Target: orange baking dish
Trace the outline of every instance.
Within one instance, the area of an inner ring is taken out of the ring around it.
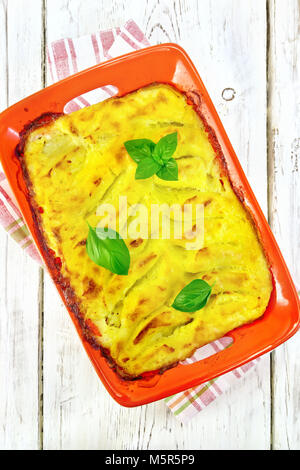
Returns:
[[[128,381],[121,378],[110,366],[99,350],[95,350],[84,338],[77,319],[70,310],[69,313],[90,359],[98,375],[113,398],[122,405],[130,407],[145,404],[168,396],[219,376],[275,348],[293,335],[299,327],[299,299],[287,268],[270,228],[257,202],[209,96],[194,66],[185,51],[175,44],[162,44],[125,55],[98,65],[67,78],[21,101],[9,108],[0,115],[0,154],[2,165],[28,227],[46,265],[47,261],[42,253],[40,240],[36,236],[32,214],[28,200],[26,186],[18,160],[15,155],[15,149],[20,139],[20,133],[26,124],[44,113],[62,113],[66,103],[78,96],[91,90],[108,84],[117,87],[120,96],[154,82],[162,82],[174,85],[182,92],[195,93],[199,100],[200,110],[207,122],[214,130],[225,157],[232,183],[238,190],[260,233],[262,243],[268,258],[273,279],[273,289],[270,301],[265,314],[253,323],[238,328],[227,335],[232,337],[233,341],[230,347],[214,355],[195,363],[184,365],[180,364],[162,373],[151,373],[138,380]],[[60,285],[56,285],[61,295]]]

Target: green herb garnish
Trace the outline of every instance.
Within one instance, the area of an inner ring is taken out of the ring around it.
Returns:
[[[177,132],[162,137],[157,144],[148,139],[141,139],[131,140],[124,143],[125,148],[130,156],[138,165],[135,176],[135,179],[147,179],[155,174],[163,180],[174,181],[178,180],[178,168],[176,160],[172,156],[177,148]]]
[[[115,231],[109,228],[104,228],[100,227],[94,228],[89,225],[89,233],[87,238],[86,247],[87,254],[94,263],[107,269],[116,274],[123,275],[127,275],[128,273],[130,262],[130,256],[128,248],[120,235]]]
[[[207,282],[201,279],[195,279],[182,289],[175,299],[172,305],[173,308],[184,312],[194,312],[203,308],[206,304],[211,294],[212,288]]]

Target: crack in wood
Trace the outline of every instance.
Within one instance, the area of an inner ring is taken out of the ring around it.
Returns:
[[[43,450],[44,444],[43,440],[44,422],[44,372],[43,368],[44,364],[44,272],[43,268],[39,268],[38,302],[39,323],[38,328],[38,402],[38,446],[40,450]],[[42,0],[42,6],[41,11],[42,15],[41,24],[42,29],[41,34],[41,78],[42,86],[46,87],[46,31],[47,27],[46,12],[47,5],[46,4],[46,0]]]
[[[39,438],[38,446],[41,451],[43,448],[43,410],[44,406],[43,373],[43,369],[44,343],[43,339],[44,333],[44,273],[43,268],[39,268],[39,282],[38,297],[39,319],[38,344],[39,344],[38,357],[38,401],[39,405],[38,414],[38,440]]]
[[[266,43],[266,88],[267,86],[266,95],[267,99],[266,130],[267,152],[267,194],[268,216],[268,221],[271,227],[272,225],[272,216],[274,189],[272,183],[274,179],[274,163],[275,159],[273,145],[273,134],[271,118],[271,109],[272,105],[271,100],[271,91],[272,69],[270,44],[271,36],[270,25],[271,21],[269,0],[266,0],[266,34],[267,38]],[[273,378],[274,368],[274,353],[271,351],[270,358],[270,449],[273,450],[273,429],[274,425],[273,406],[274,382]]]

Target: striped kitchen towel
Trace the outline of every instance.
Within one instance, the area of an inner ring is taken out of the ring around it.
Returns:
[[[122,54],[145,47],[151,44],[133,20],[129,20],[124,26],[77,38],[64,38],[50,44],[47,50],[47,83],[51,84],[81,70]],[[212,402],[256,364],[255,360],[235,370],[215,379],[168,398],[165,401],[170,410],[183,422],[187,421]],[[35,259],[42,264],[42,261],[35,247],[12,194],[5,176],[0,167],[0,223],[12,238]],[[113,86],[109,85],[75,98],[65,105],[64,113],[69,113],[84,107],[101,101],[114,95],[117,91]],[[182,362],[183,365],[195,362],[217,353],[223,349],[230,346],[231,338],[224,337],[199,349],[189,358]]]

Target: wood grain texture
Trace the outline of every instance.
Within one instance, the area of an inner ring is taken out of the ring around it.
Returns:
[[[38,418],[39,410],[38,383],[38,328],[39,324],[38,301],[38,266],[16,244],[13,240],[5,236],[5,232],[1,230],[0,239],[0,378],[0,449],[37,449],[39,440]],[[1,108],[17,101],[41,87],[40,73],[41,67],[41,58],[40,39],[41,35],[40,2],[33,0],[0,2],[0,39],[1,43],[0,74],[1,78],[0,97]],[[22,7],[22,15],[16,14]]]
[[[270,188],[269,192],[270,222],[273,230],[290,270],[295,283],[300,293],[300,168],[300,66],[299,62],[300,52],[300,5],[298,0],[270,0],[269,7],[270,39],[269,62],[269,148]],[[299,412],[300,394],[300,340],[299,333],[295,337],[273,352],[273,448],[278,449],[300,449],[300,416]]]
[[[177,421],[162,402],[135,409],[122,408],[112,401],[97,378],[84,353],[68,317],[50,281],[46,278],[45,287],[44,367],[44,447],[48,449],[62,448],[99,449],[175,449],[270,448],[270,422],[269,357],[264,358],[258,368],[188,424],[184,426]],[[265,3],[260,1],[244,2],[241,9],[238,1],[218,1],[218,10],[213,1],[129,1],[91,1],[87,2],[53,0],[47,2],[47,42],[66,36],[75,36],[124,23],[130,17],[136,20],[153,44],[167,41],[180,42],[191,56],[200,71],[224,123],[265,210],[267,206],[266,121],[266,12]],[[234,100],[226,101],[222,96],[223,89],[234,88]],[[248,424],[241,427],[241,422]]]

